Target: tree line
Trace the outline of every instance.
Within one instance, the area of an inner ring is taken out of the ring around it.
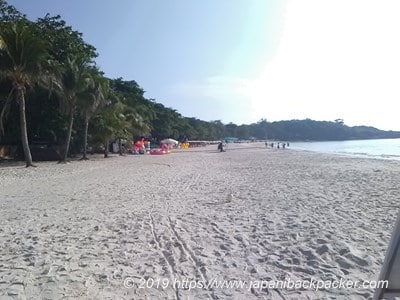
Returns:
[[[46,143],[59,146],[60,162],[65,162],[71,153],[82,153],[82,158],[86,160],[88,145],[94,146],[102,145],[106,157],[110,141],[117,139],[131,140],[143,136],[156,141],[168,137],[180,140],[216,140],[227,135],[241,139],[319,140],[400,137],[400,132],[386,132],[370,127],[349,127],[340,122],[320,122],[309,120],[298,120],[271,122],[263,119],[256,123],[248,125],[224,124],[219,120],[209,122],[183,116],[173,108],[166,107],[154,99],[147,99],[141,86],[134,80],[128,81],[121,78],[112,79],[106,77],[96,64],[96,48],[84,41],[82,34],[71,27],[59,16],[46,15],[34,21],[28,20],[26,16],[4,0],[0,0],[0,145],[21,145],[26,166],[33,166],[30,145],[37,143]]]

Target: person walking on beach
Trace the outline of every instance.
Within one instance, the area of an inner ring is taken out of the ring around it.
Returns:
[[[222,141],[218,144],[218,148],[217,146],[218,150],[220,150],[220,152],[225,152],[223,142]]]

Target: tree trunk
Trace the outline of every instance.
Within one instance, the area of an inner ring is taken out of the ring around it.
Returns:
[[[105,146],[104,153],[104,158],[107,158],[108,156],[108,144],[109,144],[108,140],[105,140],[104,143],[104,148]]]
[[[122,146],[122,142],[121,138],[119,138],[118,143],[119,151],[119,155],[122,156],[123,155]]]
[[[70,112],[69,125],[67,137],[66,143],[63,155],[61,162],[66,162],[69,150],[71,137],[72,135],[72,131],[74,119],[74,112],[73,108]]]
[[[17,101],[19,105],[20,122],[21,138],[22,145],[23,147],[24,155],[26,163],[26,167],[34,166],[32,162],[32,158],[29,146],[29,144],[27,132],[27,127],[25,109],[25,91],[24,87],[17,87]]]
[[[84,144],[83,155],[82,160],[87,160],[87,145],[88,133],[89,117],[87,116],[85,116],[85,121],[84,138]]]

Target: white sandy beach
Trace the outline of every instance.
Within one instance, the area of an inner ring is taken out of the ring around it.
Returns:
[[[172,285],[140,289],[125,287],[127,277],[140,283],[141,278],[167,281],[192,280],[200,281],[225,280],[239,280],[248,282],[286,279],[303,280],[377,280],[399,207],[400,161],[378,160],[337,156],[290,150],[266,149],[259,144],[229,145],[226,153],[218,153],[215,146],[179,151],[165,156],[115,156],[108,159],[97,157],[87,161],[76,161],[63,165],[52,162],[38,163],[38,168],[0,165],[0,299],[255,299],[366,299],[372,295],[373,289],[286,290],[282,289],[216,288],[174,289]]]

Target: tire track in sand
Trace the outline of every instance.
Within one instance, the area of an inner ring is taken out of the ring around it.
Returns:
[[[154,219],[152,213],[154,209],[154,201],[151,209],[149,213],[150,222],[149,223],[152,235],[156,246],[158,250],[162,255],[168,267],[171,282],[174,282],[174,274],[176,274],[176,271],[173,265],[173,264],[166,254],[161,245],[160,240],[157,236],[155,230],[155,224]],[[178,290],[173,287],[175,291],[175,295],[177,300],[178,300],[182,299],[180,298]],[[153,197],[154,199],[154,194]]]
[[[190,249],[185,241],[176,230],[173,222],[171,218],[172,217],[168,217],[169,225],[169,227],[174,235],[179,244],[181,249],[185,252],[186,256],[189,258],[193,265],[195,270],[199,273],[203,281],[204,282],[208,284],[209,282],[206,273],[202,264],[196,257],[196,256]],[[211,286],[210,290],[211,294],[212,295],[208,294],[211,299],[217,299],[215,296],[214,291]]]

